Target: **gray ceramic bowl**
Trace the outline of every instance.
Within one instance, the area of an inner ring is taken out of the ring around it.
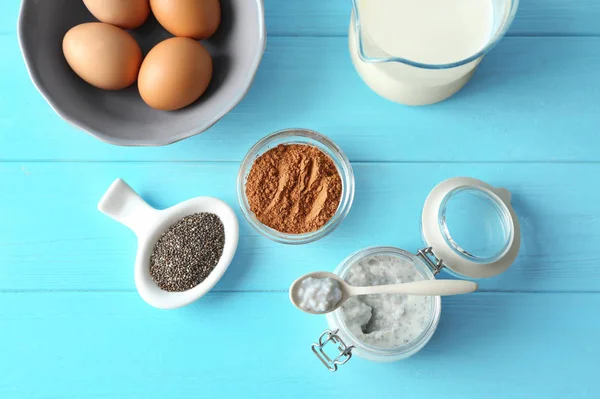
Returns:
[[[30,75],[36,87],[52,107],[63,119],[102,140],[113,144],[148,146],[166,145],[199,133],[209,128],[241,101],[251,84],[265,49],[266,41],[263,0],[221,0],[222,14],[221,26],[213,37],[203,42],[213,57],[214,67],[213,79],[206,93],[195,103],[179,111],[169,112],[153,110],[145,104],[138,93],[137,84],[121,91],[105,91],[91,86],[78,77],[67,64],[62,52],[62,39],[69,29],[81,23],[95,21],[81,0],[23,0],[18,25],[19,42]],[[172,36],[151,16],[142,27],[129,32],[137,39],[145,55],[156,43]]]

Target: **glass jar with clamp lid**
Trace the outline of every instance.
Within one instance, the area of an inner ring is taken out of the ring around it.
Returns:
[[[422,235],[426,246],[415,254],[395,247],[370,247],[352,254],[339,265],[334,272],[352,285],[368,285],[391,284],[409,281],[433,279],[442,269],[460,278],[475,279],[495,276],[505,271],[514,263],[519,251],[521,238],[519,222],[511,204],[511,195],[506,189],[493,187],[482,181],[471,178],[460,177],[446,180],[435,187],[426,199],[422,214]],[[354,355],[370,360],[384,362],[400,360],[415,354],[426,345],[436,330],[441,312],[441,297],[424,297],[420,299],[384,297],[369,298],[350,298],[342,307],[326,315],[329,327],[312,346],[312,351],[330,371],[334,371]]]

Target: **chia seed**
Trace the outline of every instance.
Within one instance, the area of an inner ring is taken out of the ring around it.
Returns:
[[[172,292],[179,292],[188,290],[196,286],[206,279],[218,263],[222,255],[225,242],[225,235],[223,223],[217,215],[210,213],[196,213],[183,218],[168,228],[161,236],[155,245],[150,258],[150,275],[159,288]]]

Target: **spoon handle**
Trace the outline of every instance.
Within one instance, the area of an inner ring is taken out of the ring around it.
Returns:
[[[98,205],[98,209],[102,212],[131,229],[140,237],[149,231],[148,225],[154,222],[159,211],[153,208],[149,205],[125,182],[121,179],[116,179],[103,196]]]
[[[445,296],[471,293],[477,290],[478,285],[472,281],[456,280],[426,280],[399,284],[364,287],[350,287],[350,296],[359,295],[382,294],[420,295]]]

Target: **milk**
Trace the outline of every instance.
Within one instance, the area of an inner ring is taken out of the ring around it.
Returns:
[[[439,65],[457,63],[475,55],[486,47],[494,34],[494,2],[499,0],[356,0],[361,28],[361,38],[366,55],[378,58],[400,57],[415,63]],[[359,58],[354,22],[357,17],[353,15],[350,32],[350,48],[353,61],[360,75],[371,88],[381,95],[391,100],[410,105],[420,105],[433,103],[447,98],[462,88],[470,78],[481,57],[455,68],[435,69],[420,68],[396,61],[373,63],[364,61]]]

